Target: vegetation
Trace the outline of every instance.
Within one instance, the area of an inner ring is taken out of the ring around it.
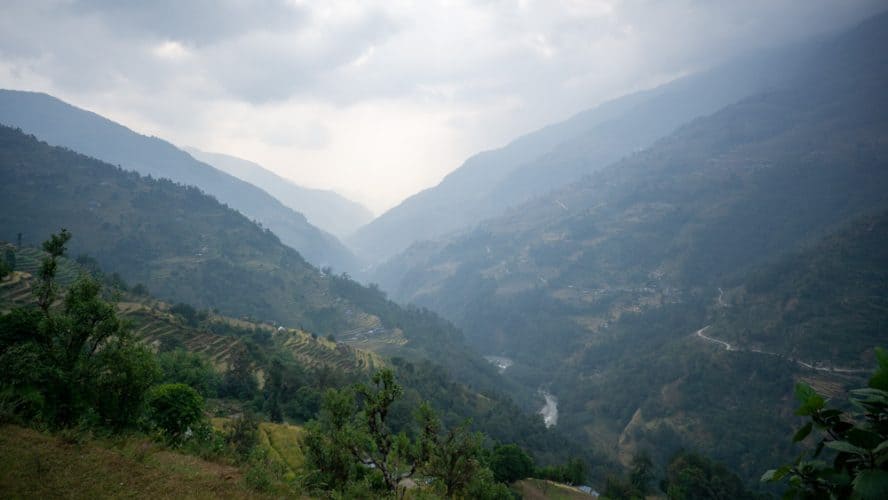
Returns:
[[[152,354],[134,340],[117,316],[113,306],[103,301],[99,295],[101,285],[85,274],[68,290],[58,311],[52,308],[59,294],[55,277],[59,258],[63,255],[71,234],[63,230],[43,244],[47,254],[41,265],[36,295],[39,310],[17,309],[0,318],[0,365],[5,375],[0,389],[8,405],[26,418],[38,419],[56,428],[92,421],[118,429],[134,425],[141,409],[145,393],[157,377],[157,366]]]
[[[887,40],[883,16],[824,44],[822,56],[794,63],[792,74],[780,87],[748,97],[683,127],[651,146],[499,217],[487,220],[437,241],[415,246],[375,277],[396,299],[430,308],[462,328],[469,343],[481,352],[508,357],[514,362],[504,374],[530,393],[545,384],[558,399],[558,428],[605,455],[587,461],[626,463],[638,449],[649,449],[654,463],[663,464],[680,449],[697,450],[726,464],[746,481],[754,481],[769,464],[791,458],[790,444],[779,439],[792,424],[791,394],[793,385],[803,378],[838,393],[852,384],[885,335],[885,208],[888,204],[885,132],[888,128],[886,55],[871,49]],[[707,334],[730,344],[732,350],[694,334],[708,325]],[[590,471],[602,483],[607,472],[601,468]],[[528,406],[527,396],[512,396]],[[568,144],[557,153],[570,155]]]
[[[203,419],[204,402],[199,393],[188,385],[181,383],[165,384],[153,387],[148,395],[147,402],[149,410],[149,418],[165,435],[174,440],[180,439],[188,433],[198,423]]]
[[[877,349],[879,367],[869,381],[868,387],[851,391],[849,410],[826,406],[825,399],[809,386],[802,383],[795,390],[800,403],[796,414],[807,418],[808,422],[793,435],[793,442],[804,442],[815,430],[819,435],[813,452],[800,455],[795,462],[765,473],[761,480],[770,482],[788,481],[789,489],[784,497],[805,499],[824,498],[848,498],[875,499],[888,497],[888,351]],[[832,455],[831,462],[824,460]]]

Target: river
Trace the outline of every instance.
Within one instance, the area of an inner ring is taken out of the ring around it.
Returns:
[[[556,397],[547,391],[540,390],[540,392],[543,396],[545,400],[544,406],[540,409],[539,413],[543,416],[544,423],[547,428],[557,425],[558,416],[557,399]]]

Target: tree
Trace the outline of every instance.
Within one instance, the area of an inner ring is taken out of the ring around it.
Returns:
[[[147,404],[152,422],[163,431],[165,435],[173,440],[180,440],[188,429],[192,428],[203,419],[204,400],[194,388],[182,383],[158,385],[150,390],[147,400]]]
[[[274,359],[268,372],[268,378],[264,387],[265,397],[265,405],[269,418],[273,422],[283,422],[283,412],[281,404],[282,395],[284,391],[284,384],[283,380],[284,374],[284,370],[283,365],[279,359]]]
[[[643,451],[634,456],[631,463],[630,482],[636,488],[643,494],[647,493],[649,484],[653,476],[653,464],[651,459],[647,452]]]
[[[246,461],[259,442],[259,423],[255,415],[249,411],[244,411],[241,415],[226,422],[225,427],[226,430],[225,437],[226,442],[232,447],[239,460]]]
[[[16,256],[15,251],[11,248],[7,247],[4,252],[3,258],[0,261],[0,279],[11,273],[16,267]]]
[[[57,259],[65,254],[66,248],[65,246],[72,236],[65,228],[62,228],[59,234],[52,234],[49,240],[43,242],[42,247],[44,251],[48,254],[43,260],[39,272],[39,281],[36,290],[38,306],[48,315],[50,306],[56,297],[57,291],[57,287],[55,283],[55,275],[57,267]]]
[[[878,347],[876,351],[879,366],[866,387],[851,391],[850,402],[853,410],[847,411],[827,407],[825,399],[819,395],[808,384],[800,383],[796,386],[796,395],[801,404],[795,413],[810,420],[793,435],[793,442],[802,442],[816,429],[821,433],[813,453],[800,455],[795,462],[767,472],[761,477],[763,481],[777,482],[787,479],[789,483],[788,498],[888,498],[888,352]],[[818,459],[825,450],[833,456],[831,464]]]
[[[357,384],[356,391],[363,401],[357,424],[359,432],[353,435],[356,439],[350,444],[353,455],[363,464],[374,468],[380,472],[386,485],[390,491],[397,491],[401,481],[412,476],[415,472],[418,464],[415,450],[405,434],[394,435],[389,427],[387,420],[391,404],[400,397],[403,391],[394,378],[394,372],[390,369],[382,369],[375,373],[371,378],[372,385]]]
[[[336,489],[341,490],[350,482],[358,478],[360,474],[359,469],[351,448],[355,440],[354,435],[356,431],[352,422],[356,410],[355,406],[354,393],[349,389],[342,390],[328,389],[324,394],[318,418],[309,422],[306,426],[306,433],[304,439],[305,460],[309,473],[308,482],[321,489]]]
[[[515,444],[506,444],[495,447],[491,458],[490,467],[494,474],[497,481],[506,483],[510,483],[531,476],[533,472],[533,460],[525,451]]]
[[[200,354],[187,351],[182,348],[158,354],[157,359],[161,374],[161,383],[183,383],[189,385],[204,397],[215,397],[221,382],[220,377],[209,360]]]
[[[421,449],[420,455],[424,464],[422,469],[425,474],[437,478],[443,487],[445,496],[452,497],[463,495],[482,467],[480,462],[481,446],[483,436],[479,433],[470,433],[467,422],[446,432],[442,432],[440,421],[427,404],[422,404],[417,412],[422,430]]]
[[[223,391],[226,396],[242,400],[252,398],[257,389],[257,382],[252,370],[252,360],[246,347],[240,347],[232,353],[229,363],[229,368],[224,375],[223,380]]]
[[[741,479],[721,464],[715,462],[699,454],[687,452],[679,452],[672,459],[667,467],[666,478],[663,484],[668,498],[678,500],[711,500],[754,499],[755,495],[746,490]]]
[[[67,290],[60,308],[54,306],[59,294],[55,278],[59,258],[65,254],[65,245],[72,236],[64,229],[42,244],[47,255],[43,260],[35,288],[39,311],[13,310],[0,321],[3,350],[0,354],[0,369],[4,374],[1,384],[5,392],[20,401],[26,401],[32,417],[39,413],[51,426],[66,427],[81,419],[118,429],[134,423],[146,391],[158,374],[154,358],[133,340],[126,326],[116,315],[115,307],[101,299],[101,283],[84,274]]]

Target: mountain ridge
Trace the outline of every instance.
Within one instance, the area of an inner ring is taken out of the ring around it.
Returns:
[[[282,177],[254,162],[226,154],[202,151],[192,147],[182,148],[197,159],[244,181],[252,184],[269,193],[290,208],[304,215],[310,223],[340,238],[346,237],[359,227],[373,219],[373,214],[364,206],[341,195],[335,191],[303,187],[292,181]]]
[[[165,178],[184,184],[195,186],[270,228],[287,244],[298,250],[318,266],[330,265],[343,270],[355,269],[359,266],[350,251],[333,236],[309,224],[303,215],[286,207],[266,192],[197,160],[168,142],[156,137],[144,136],[98,114],[78,108],[48,94],[0,89],[0,123],[19,128],[46,141],[146,175]]]

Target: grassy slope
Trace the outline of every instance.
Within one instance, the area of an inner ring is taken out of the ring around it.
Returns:
[[[79,444],[67,442],[61,438],[15,426],[7,425],[0,428],[0,494],[5,498],[261,498],[265,497],[245,488],[241,471],[235,467],[211,462],[165,450],[144,439],[135,438],[113,441],[87,441]]]

